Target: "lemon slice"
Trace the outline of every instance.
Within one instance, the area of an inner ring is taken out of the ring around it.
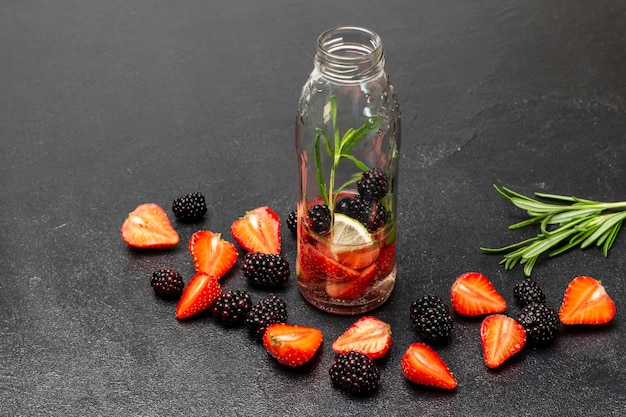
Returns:
[[[365,246],[373,243],[373,238],[361,222],[346,215],[338,213],[334,215],[334,222],[332,240],[333,248],[340,252],[353,250],[355,245],[361,246]]]

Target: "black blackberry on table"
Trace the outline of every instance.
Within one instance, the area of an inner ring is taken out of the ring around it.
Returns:
[[[308,223],[309,227],[315,232],[320,234],[324,234],[330,232],[331,218],[331,214],[328,206],[324,204],[317,204],[310,208],[307,213]]]
[[[387,194],[388,188],[388,183],[386,174],[380,168],[375,168],[363,173],[361,178],[357,183],[357,188],[360,195],[369,200],[378,200],[382,198]]]
[[[244,290],[228,290],[219,297],[211,308],[212,315],[218,319],[223,324],[231,327],[243,325],[247,315],[252,307],[252,300],[250,294]]]
[[[261,342],[266,329],[270,324],[279,323],[286,323],[288,318],[286,303],[281,298],[273,294],[255,304],[248,313],[246,317],[245,323],[248,328],[253,339]]]
[[[194,221],[199,220],[206,214],[207,210],[206,202],[204,196],[199,192],[194,192],[177,198],[173,201],[172,210],[176,218],[182,221]]]
[[[359,395],[366,395],[372,393],[378,388],[380,379],[380,371],[372,359],[361,353],[353,351],[346,354],[339,354],[329,371],[332,384],[342,390],[349,393]]]
[[[182,294],[185,285],[182,276],[177,272],[169,268],[160,268],[152,273],[150,277],[150,283],[157,295],[164,298],[179,298]]]
[[[288,229],[290,230],[293,235],[297,235],[297,210],[292,210],[289,214],[286,221]]]
[[[528,343],[538,346],[543,346],[552,343],[556,337],[560,324],[559,315],[555,308],[542,303],[534,302],[525,306],[517,315],[517,321],[525,328]]]
[[[248,253],[244,256],[242,264],[242,269],[249,282],[254,285],[261,288],[278,288],[287,283],[290,276],[290,270],[288,261],[284,257],[279,254],[267,254],[257,252],[253,253]]]
[[[539,285],[531,278],[529,277],[514,285],[513,295],[517,303],[522,307],[534,302],[543,303],[545,302],[545,295]]]
[[[438,343],[443,343],[447,341],[453,328],[453,319],[449,307],[438,297],[434,295],[426,295],[414,301],[410,307],[410,318],[414,327],[420,336],[425,342]]]

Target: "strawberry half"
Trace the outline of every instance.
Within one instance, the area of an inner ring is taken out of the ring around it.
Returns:
[[[198,272],[192,278],[185,288],[177,306],[176,315],[177,319],[184,319],[209,309],[221,295],[221,288],[216,277],[208,275],[202,272]]]
[[[430,347],[423,343],[417,342],[410,345],[404,354],[401,360],[401,368],[405,377],[414,383],[429,386],[446,389],[455,389],[457,386],[457,380],[446,364],[436,352]]]
[[[205,230],[201,230],[192,235],[189,242],[189,249],[195,268],[197,272],[204,272],[205,274],[220,278],[229,271],[238,259],[238,251],[234,244],[221,239],[221,234]]]
[[[523,326],[513,318],[500,314],[494,314],[486,317],[481,324],[480,331],[480,335],[483,351],[484,361],[487,367],[492,368],[496,368],[512,356],[522,350],[526,342],[526,332]]]
[[[360,274],[358,271],[344,266],[333,259],[326,256],[312,245],[308,244],[300,245],[299,252],[299,268],[303,271],[310,281],[325,280],[343,281],[346,280],[354,280],[358,278]]]
[[[167,215],[164,209],[158,205],[153,203],[146,203],[138,206],[130,213],[123,223],[121,230],[121,234],[125,243],[131,247],[156,249],[161,248],[166,248],[174,246],[179,243],[179,236],[171,224]]]
[[[363,296],[377,275],[378,269],[376,264],[372,264],[361,271],[358,277],[352,280],[340,281],[327,281],[326,286],[326,291],[329,296],[336,298],[348,300],[355,299]]]
[[[259,252],[269,254],[279,254],[281,249],[280,220],[279,216],[272,210],[268,207],[263,206],[247,212],[244,216],[233,222],[231,226],[231,234],[240,246],[249,253]]]
[[[351,351],[355,351],[363,354],[374,360],[378,359],[387,354],[391,345],[391,328],[388,324],[372,316],[364,316],[351,325],[348,329],[333,342],[332,349],[339,354],[346,354]]]
[[[459,314],[469,316],[476,316],[504,312],[507,305],[505,300],[497,291],[491,282],[485,275],[474,272],[468,272],[458,277],[453,284],[450,291],[452,308]]]
[[[586,324],[593,325],[609,323],[615,317],[616,309],[615,304],[604,288],[600,281],[588,276],[580,276],[573,279],[569,284],[565,292],[563,300],[560,309],[559,316],[562,323],[567,325]]]
[[[263,343],[268,352],[280,363],[287,366],[294,367],[300,366],[310,361],[314,356],[323,341],[323,335],[321,331],[316,328],[280,323],[275,323],[267,327],[263,337]]]

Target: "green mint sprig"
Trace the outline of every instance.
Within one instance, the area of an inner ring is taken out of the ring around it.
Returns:
[[[354,147],[378,126],[379,119],[378,115],[369,117],[363,125],[356,129],[350,128],[341,137],[337,124],[337,102],[335,96],[331,96],[329,100],[329,107],[333,131],[332,138],[321,128],[316,129],[317,133],[314,145],[314,156],[316,168],[316,178],[320,194],[323,198],[325,203],[332,211],[337,195],[348,186],[358,181],[361,177],[361,173],[369,170],[366,164],[358,159],[350,153]],[[344,159],[351,160],[359,171],[351,178],[343,184],[335,189],[335,181],[336,171],[339,164]],[[327,155],[332,159],[328,185],[326,183],[321,161],[321,150],[322,146]]]
[[[550,257],[558,255],[578,246],[583,249],[594,245],[603,247],[603,255],[607,257],[621,227],[622,223],[626,218],[626,210],[618,211],[614,210],[626,207],[626,202],[617,202],[607,203],[559,195],[539,193],[533,193],[538,197],[551,202],[545,202],[528,197],[513,191],[505,187],[499,188],[493,185],[497,192],[519,208],[526,211],[531,218],[509,226],[509,229],[517,229],[538,223],[540,227],[540,233],[533,237],[502,248],[480,248],[483,252],[495,254],[505,254],[500,264],[504,264],[505,269],[511,269],[517,264],[524,265],[524,275],[530,276],[533,268],[539,257],[545,253]],[[605,212],[611,210],[615,212]]]

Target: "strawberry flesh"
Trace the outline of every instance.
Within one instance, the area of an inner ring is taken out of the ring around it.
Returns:
[[[146,203],[138,206],[130,213],[123,223],[121,230],[121,234],[123,239],[126,244],[132,247],[154,249],[166,248],[174,246],[179,243],[179,236],[173,227],[164,209],[158,205],[153,203]]]
[[[279,254],[281,250],[280,219],[278,215],[268,207],[265,206],[246,212],[245,216],[234,221],[231,226],[231,233],[233,237],[242,248],[250,253],[259,252],[269,254]]]
[[[381,358],[387,354],[391,345],[391,328],[388,324],[372,316],[364,316],[351,325],[348,329],[333,342],[332,349],[339,354],[346,354],[351,351],[355,351],[363,354],[374,360]]]
[[[326,284],[326,291],[329,296],[340,299],[349,300],[356,299],[364,295],[369,287],[377,276],[378,269],[376,264],[372,264],[360,272],[359,276],[352,280],[340,281],[328,281]]]
[[[192,257],[195,268],[197,272],[204,272],[205,274],[220,278],[229,271],[238,259],[238,251],[234,244],[221,239],[221,234],[212,232],[207,230],[201,230],[192,235],[189,242],[189,250]]]
[[[192,278],[185,288],[177,306],[176,313],[176,317],[179,319],[187,318],[209,309],[221,295],[221,288],[217,278],[206,274],[202,272],[198,272]]]
[[[469,316],[477,316],[505,312],[507,304],[505,300],[497,291],[491,282],[485,275],[474,272],[468,272],[458,277],[453,284],[450,291],[452,308],[459,314]]]
[[[401,359],[401,366],[404,376],[412,382],[417,384],[446,389],[455,389],[457,386],[457,381],[453,374],[440,356],[430,347],[423,343],[417,342],[410,345]]]
[[[484,361],[487,367],[492,368],[496,368],[501,365],[508,359],[523,349],[526,342],[526,332],[523,326],[517,320],[502,314],[493,314],[488,316],[481,322],[480,335],[483,351]]]
[[[570,325],[584,324],[593,325],[604,324],[609,322],[614,318],[616,311],[615,304],[604,288],[600,281],[588,276],[580,276],[573,279],[567,287],[560,309],[559,314],[560,319],[563,324]]]
[[[281,364],[292,367],[298,367],[310,361],[314,356],[323,341],[323,335],[321,331],[316,328],[282,323],[275,323],[267,327],[263,337],[263,343],[268,352]]]
[[[336,281],[353,280],[359,277],[360,273],[353,269],[346,267],[333,259],[326,256],[311,244],[300,245],[299,252],[299,268],[304,271],[309,280],[329,280]]]

